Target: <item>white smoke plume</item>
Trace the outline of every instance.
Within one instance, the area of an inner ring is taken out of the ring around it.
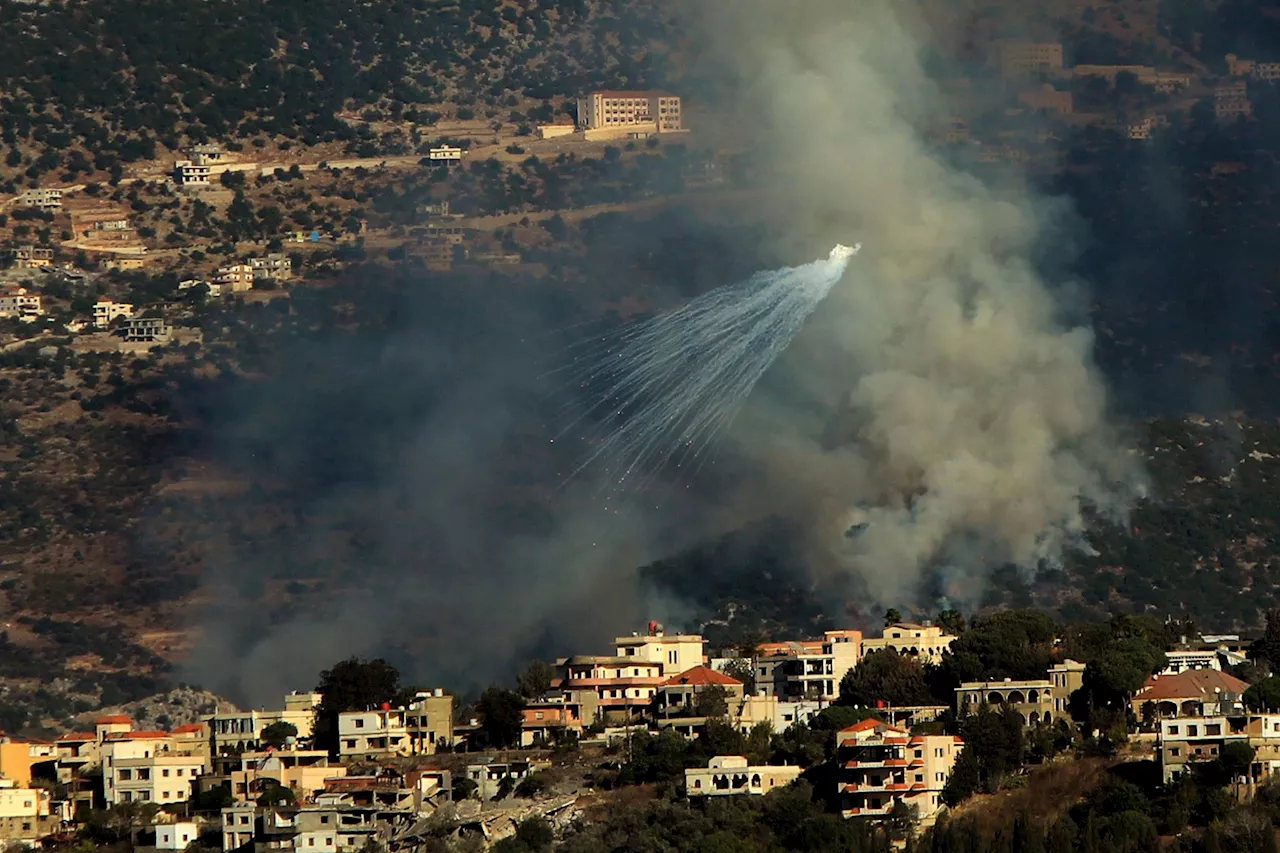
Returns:
[[[941,567],[974,579],[996,564],[1011,562],[1030,568],[1055,557],[1083,527],[1082,503],[1121,515],[1142,485],[1141,471],[1109,420],[1106,388],[1092,361],[1092,332],[1070,322],[1061,296],[1038,276],[1031,257],[1064,219],[1062,203],[1031,197],[1015,179],[995,186],[945,162],[927,141],[926,129],[940,125],[951,109],[923,67],[931,38],[922,20],[905,18],[908,5],[880,0],[808,0],[803,3],[734,2],[709,23],[714,58],[737,72],[741,118],[736,127],[769,156],[769,197],[761,208],[776,211],[775,226],[794,241],[864,241],[858,265],[833,292],[788,359],[796,384],[787,403],[757,400],[738,433],[770,479],[768,492],[815,518],[815,528],[837,562],[864,577],[869,593],[888,605],[914,601],[928,572]],[[794,401],[802,396],[840,410],[840,418],[806,415]]]

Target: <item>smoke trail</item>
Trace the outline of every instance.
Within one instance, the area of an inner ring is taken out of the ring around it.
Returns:
[[[679,466],[705,459],[705,451],[732,421],[760,379],[791,342],[808,317],[842,277],[851,258],[860,250],[860,243],[852,248],[837,244],[827,258],[798,267],[761,272],[740,283],[718,288],[667,314],[606,334],[601,341],[590,341],[575,378],[592,400],[584,417],[601,414],[592,431],[599,434],[574,474],[597,462],[616,487],[638,473],[643,478],[669,462]]]
[[[1009,561],[1029,568],[1053,558],[1084,529],[1083,504],[1122,514],[1142,483],[1141,472],[1108,419],[1106,390],[1092,360],[1092,334],[1071,320],[1035,265],[1051,226],[1063,221],[1063,205],[1034,198],[1015,181],[982,180],[952,165],[926,141],[925,130],[966,107],[947,103],[924,68],[940,62],[925,24],[905,17],[918,7],[876,0],[786,3],[736,2],[708,5],[709,60],[736,73],[734,130],[752,138],[768,193],[757,207],[778,214],[776,226],[798,241],[857,229],[876,250],[855,287],[836,290],[788,356],[792,381],[787,402],[755,398],[739,420],[739,434],[767,475],[756,495],[809,517],[819,544],[836,565],[858,572],[871,595],[888,604],[911,603],[940,564],[981,581],[992,567]],[[820,403],[828,415],[816,417],[797,398]]]

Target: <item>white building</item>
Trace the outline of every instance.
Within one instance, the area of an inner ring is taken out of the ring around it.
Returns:
[[[429,149],[428,155],[429,161],[434,161],[448,163],[456,163],[461,161],[464,152],[460,148],[443,145]]]
[[[253,267],[249,264],[233,264],[218,268],[215,272],[213,283],[225,288],[229,288],[231,292],[240,292],[245,290],[252,289],[255,277]]]
[[[39,188],[26,190],[15,198],[15,206],[22,207],[34,207],[46,212],[56,212],[61,210],[63,205],[63,190],[59,188]]]
[[[24,288],[17,289],[5,292],[0,292],[0,317],[16,317],[24,319],[33,318],[44,314],[40,295],[30,293]]]
[[[647,633],[615,638],[616,655],[620,658],[628,658],[660,664],[664,675],[676,674],[703,665],[705,640],[702,636],[694,634],[667,634],[659,624],[651,622]]]
[[[803,769],[797,766],[750,765],[748,759],[742,756],[714,756],[705,768],[690,768],[685,770],[686,796],[762,795],[791,784],[800,776]]]
[[[159,850],[186,850],[189,845],[198,839],[200,833],[197,824],[193,822],[179,822],[171,824],[160,824],[155,827],[156,833],[155,847]]]
[[[849,670],[855,668],[863,655],[863,634],[856,630],[826,631],[823,638],[796,642],[777,642],[760,644],[755,660],[757,692],[767,695],[775,695],[787,701],[832,701],[838,697],[840,681]]]
[[[1167,666],[1158,674],[1162,676],[1176,675],[1185,671],[1207,669],[1221,671],[1222,668],[1218,653],[1215,649],[1195,649],[1193,650],[1175,650],[1166,652]]]
[[[99,328],[105,328],[116,319],[122,317],[127,318],[132,316],[135,309],[133,304],[116,302],[110,299],[103,299],[94,304],[94,325]]]
[[[207,185],[210,180],[211,170],[210,166],[204,163],[197,163],[190,160],[182,160],[175,163],[174,178],[181,186],[198,186]]]
[[[946,634],[941,627],[927,623],[919,624],[903,622],[899,622],[887,625],[880,638],[868,638],[862,643],[866,654],[888,648],[894,649],[900,655],[935,664],[940,663],[944,652],[948,651],[957,638],[953,635]]]
[[[254,279],[285,280],[292,278],[293,271],[291,258],[281,253],[274,253],[260,258],[250,258],[249,265]]]
[[[51,813],[51,797],[48,790],[19,787],[12,780],[0,778],[0,839],[33,842],[49,831],[48,823]]]

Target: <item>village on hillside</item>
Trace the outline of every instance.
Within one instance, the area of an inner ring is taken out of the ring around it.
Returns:
[[[833,630],[816,639],[764,643],[711,656],[701,635],[666,631],[660,624],[615,639],[612,653],[574,655],[521,677],[525,699],[513,704],[481,700],[477,716],[462,717],[456,697],[440,689],[415,692],[407,701],[340,711],[326,724],[323,692],[290,692],[276,708],[219,711],[170,730],[147,729],[125,714],[99,716],[87,731],[66,733],[52,742],[6,737],[0,744],[0,834],[7,841],[57,843],[91,820],[121,820],[137,845],[183,851],[196,842],[228,851],[340,851],[413,849],[427,837],[477,835],[490,842],[511,835],[523,819],[569,820],[608,789],[565,771],[590,753],[602,761],[637,761],[629,751],[639,737],[672,737],[693,743],[721,729],[749,738],[804,728],[841,703],[864,665],[916,668],[940,663],[958,638],[937,624],[890,621],[877,638],[856,630]],[[954,689],[954,704],[897,705],[877,699],[834,735],[835,791],[843,817],[887,820],[906,815],[919,826],[930,826],[945,810],[966,741],[953,733],[955,722],[995,713],[1029,734],[1072,729],[1071,707],[1085,685],[1085,664],[1062,658],[1036,679],[965,682]],[[1201,635],[1164,652],[1163,665],[1126,702],[1135,730],[1128,749],[1155,757],[1166,785],[1194,768],[1247,747],[1250,759],[1233,771],[1239,789],[1252,789],[1280,768],[1280,715],[1246,707],[1248,683],[1224,671],[1247,663],[1247,645],[1236,635]],[[678,790],[683,797],[758,796],[789,786],[805,772],[799,764],[753,762],[747,755],[717,754],[683,771]],[[376,666],[351,660],[347,667]]]

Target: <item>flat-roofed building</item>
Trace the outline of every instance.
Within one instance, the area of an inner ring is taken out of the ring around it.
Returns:
[[[802,772],[802,767],[785,765],[751,765],[746,756],[713,756],[706,767],[685,769],[685,790],[688,797],[705,796],[763,795],[788,785],[797,780]]]
[[[932,823],[943,807],[942,793],[963,743],[960,738],[949,735],[912,735],[907,731],[874,719],[866,719],[837,733],[837,772],[842,814],[846,817],[887,817],[899,802],[915,809],[919,820],[926,825]]]
[[[603,90],[594,92],[578,100],[578,127],[586,131],[611,129],[650,128],[657,133],[673,132],[683,130],[681,98],[671,93],[656,91],[629,91]]]

